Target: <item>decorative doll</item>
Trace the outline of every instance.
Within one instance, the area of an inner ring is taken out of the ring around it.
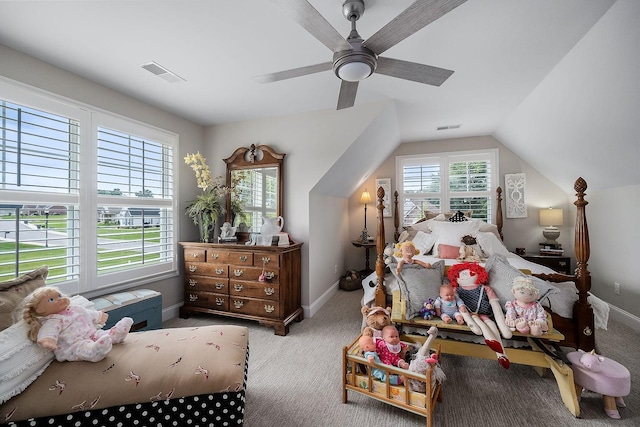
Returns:
[[[436,317],[437,313],[435,306],[435,302],[432,298],[428,298],[423,305],[420,312],[420,317],[424,319],[425,320],[431,320],[435,315]]]
[[[422,260],[414,259],[415,255],[419,254],[419,250],[417,249],[412,241],[405,241],[405,242],[398,244],[399,253],[394,253],[394,255],[403,257],[398,263],[396,269],[397,273],[400,273],[404,264],[415,264],[420,265],[426,268],[431,268],[431,264]]]
[[[409,369],[412,372],[425,375],[430,365],[434,365],[435,367],[432,373],[431,381],[433,386],[444,381],[446,376],[438,364],[437,355],[435,354],[429,354],[429,349],[430,345],[437,335],[438,331],[437,327],[431,327],[427,332],[428,336],[425,342],[420,348],[412,361],[410,362]],[[410,389],[413,391],[424,393],[426,390],[426,383],[415,379],[409,379],[408,381]]]
[[[512,331],[516,330],[525,334],[530,334],[534,336],[540,336],[548,330],[546,310],[538,303],[539,292],[530,278],[520,276],[514,279],[511,290],[514,296],[514,300],[505,303],[505,323]]]
[[[367,359],[369,363],[382,363],[376,351],[376,345],[373,337],[369,336],[361,336],[359,343],[360,348],[363,352],[363,356]],[[386,381],[386,372],[384,369],[376,368],[371,368],[371,375],[381,381]],[[403,384],[403,377],[392,373],[389,377],[389,381],[391,385],[396,385]]]
[[[409,347],[404,343],[400,342],[399,333],[395,326],[391,325],[386,325],[382,331],[382,339],[376,340],[376,350],[382,363],[405,369],[407,369],[409,365],[404,359],[405,354]]]
[[[97,362],[103,359],[111,349],[113,344],[121,343],[127,335],[133,322],[131,318],[125,317],[109,330],[99,329],[108,318],[108,314],[76,305],[71,305],[68,297],[62,295],[56,287],[40,287],[26,297],[23,303],[23,317],[30,328],[28,337],[44,348],[52,350],[58,361],[83,361]]]
[[[488,273],[482,266],[476,263],[464,263],[452,265],[447,273],[451,284],[456,290],[468,311],[461,312],[467,324],[475,334],[484,336],[486,344],[495,352],[502,367],[509,369],[510,363],[502,346],[500,338],[501,333],[505,339],[511,338],[512,332],[505,323],[504,314],[498,297],[493,289],[486,284],[488,280]]]
[[[457,323],[461,325],[465,323],[462,313],[467,311],[463,301],[456,293],[453,287],[449,284],[444,284],[440,286],[440,296],[435,301],[434,306],[437,317],[438,316],[446,323],[451,323],[455,319]]]

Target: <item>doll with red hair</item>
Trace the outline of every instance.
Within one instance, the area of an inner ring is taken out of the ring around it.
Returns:
[[[467,324],[475,334],[484,336],[486,344],[496,353],[500,365],[507,369],[510,365],[501,342],[500,336],[509,339],[513,335],[510,329],[505,323],[505,319],[499,299],[494,290],[488,284],[488,274],[484,267],[476,263],[466,263],[456,264],[449,268],[448,275],[450,281],[467,308],[462,314]]]

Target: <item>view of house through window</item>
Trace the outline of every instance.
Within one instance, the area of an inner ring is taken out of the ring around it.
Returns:
[[[490,150],[442,153],[426,155],[400,156],[396,158],[396,166],[401,220],[402,226],[409,226],[425,216],[425,211],[436,212],[446,212],[455,211],[471,212],[473,218],[491,222],[493,215],[493,197],[497,183],[497,149]]]
[[[0,281],[8,280],[43,265],[49,266],[48,284],[57,284],[66,292],[82,292],[176,271],[174,248],[174,158],[178,136],[98,111],[92,111],[35,95],[24,89],[12,93],[25,102],[0,100]]]

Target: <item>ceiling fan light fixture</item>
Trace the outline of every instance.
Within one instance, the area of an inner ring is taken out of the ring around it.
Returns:
[[[337,52],[334,56],[333,69],[337,77],[344,81],[355,82],[363,80],[370,76],[376,70],[377,60],[375,54],[371,51],[361,45],[360,40],[356,41],[349,40],[353,47],[353,50]]]
[[[365,79],[373,73],[371,67],[368,63],[360,62],[350,62],[345,64],[338,68],[337,73],[339,78],[345,81],[355,82],[360,81]]]

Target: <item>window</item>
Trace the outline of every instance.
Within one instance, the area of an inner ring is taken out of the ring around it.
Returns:
[[[493,217],[493,196],[497,183],[497,149],[490,150],[443,153],[436,153],[427,155],[401,156],[396,158],[396,164],[400,211],[403,226],[409,226],[424,217],[424,211],[440,212],[459,211],[472,211],[472,217],[490,222]]]
[[[43,265],[49,265],[48,283],[57,285],[67,293],[87,292],[120,285],[125,286],[177,272],[174,231],[175,216],[174,183],[174,154],[177,148],[177,135],[103,112],[84,105],[77,105],[0,81],[0,143],[0,282]]]

